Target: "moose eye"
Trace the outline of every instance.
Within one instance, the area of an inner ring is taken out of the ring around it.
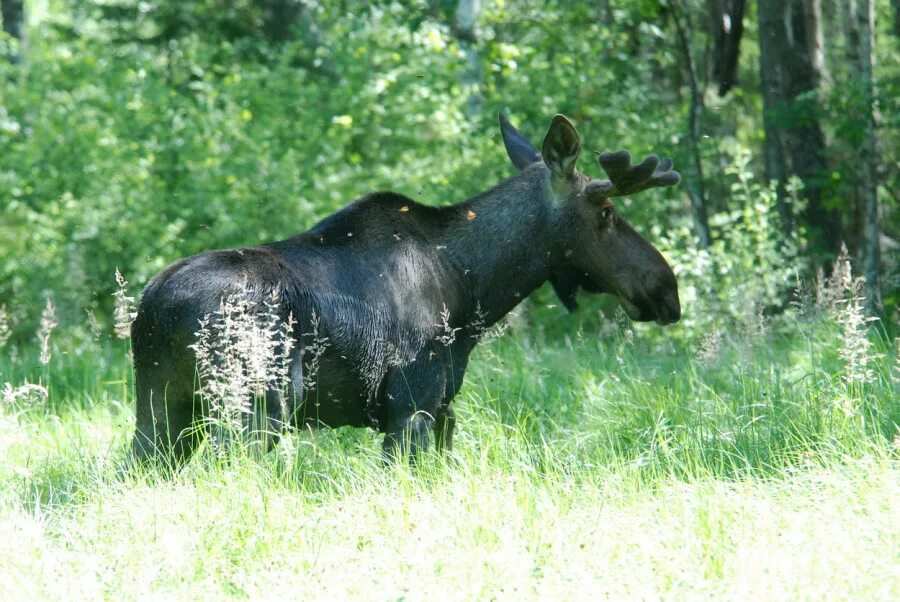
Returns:
[[[600,213],[600,217],[601,221],[606,222],[612,221],[613,214],[613,210],[612,206],[607,206],[602,209]]]

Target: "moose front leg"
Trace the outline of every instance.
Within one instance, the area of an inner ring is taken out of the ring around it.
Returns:
[[[410,461],[414,461],[418,452],[428,450],[430,432],[441,409],[441,404],[446,388],[446,372],[438,354],[426,350],[408,365],[391,368],[386,376],[383,403],[386,411],[385,436],[383,447],[383,453],[386,461],[391,461],[400,456],[409,455]]]
[[[455,412],[450,405],[461,387],[466,369],[469,355],[473,346],[474,337],[461,338],[450,350],[451,369],[447,372],[452,376],[446,379],[446,386],[442,403],[434,422],[435,446],[438,451],[452,451],[452,442],[456,421]]]

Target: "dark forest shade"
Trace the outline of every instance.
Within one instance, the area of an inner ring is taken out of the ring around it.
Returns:
[[[0,17],[2,20],[3,31],[12,38],[18,41],[20,46],[23,44],[25,37],[25,13],[24,0],[0,0]],[[19,54],[10,52],[7,57],[9,61],[16,64],[19,60]]]
[[[760,0],[759,7],[760,66],[763,89],[767,177],[782,184],[793,174],[804,182],[803,196],[808,200],[804,218],[809,227],[814,248],[831,257],[837,256],[842,236],[841,214],[825,205],[824,187],[828,172],[825,156],[825,139],[819,119],[819,91],[823,70],[821,10],[820,0]],[[790,211],[785,207],[785,194],[780,190],[781,212],[786,228],[791,229]]]
[[[719,84],[718,95],[724,96],[737,84],[740,47],[744,29],[744,15],[746,7],[746,0],[712,0],[711,5],[714,48],[713,57],[713,77]]]

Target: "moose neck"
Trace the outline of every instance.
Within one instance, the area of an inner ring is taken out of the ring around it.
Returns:
[[[494,324],[550,277],[553,267],[559,258],[558,236],[554,235],[559,220],[554,206],[549,173],[542,164],[537,164],[472,199],[448,208],[451,219],[445,231],[445,245],[471,291],[472,311],[477,309],[487,324]]]

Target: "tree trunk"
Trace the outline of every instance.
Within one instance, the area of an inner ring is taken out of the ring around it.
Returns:
[[[477,26],[477,17],[480,10],[480,0],[459,0],[454,17],[453,30],[466,56],[466,66],[463,77],[463,88],[468,90],[467,107],[467,115],[471,121],[479,115],[482,102],[481,87],[481,66],[477,48],[479,41]]]
[[[813,249],[831,256],[837,255],[841,241],[841,222],[839,213],[825,207],[823,195],[823,183],[828,171],[824,156],[825,143],[818,115],[819,111],[818,90],[824,74],[824,61],[820,0],[759,0],[760,69],[763,86],[767,178],[778,180],[780,185],[792,174],[803,180],[807,207],[802,217],[809,227]],[[790,212],[785,195],[779,193],[779,211],[785,220],[786,229],[790,230]]]
[[[308,2],[300,0],[257,0],[262,12],[264,33],[269,40],[277,44],[291,41],[295,36],[303,41],[307,54],[314,55],[316,50],[321,47],[328,47],[327,41],[322,39],[321,32],[315,20],[313,9]],[[338,68],[327,55],[316,59],[305,56],[303,52],[296,52],[292,58],[292,65],[296,66],[331,80],[335,84],[340,84],[342,79]]]
[[[262,0],[260,4],[263,12],[263,29],[266,36],[274,42],[283,42],[290,39],[293,27],[302,9],[301,3],[293,0]]]
[[[854,175],[857,192],[856,197],[862,217],[862,231],[859,237],[863,271],[866,281],[866,296],[867,308],[872,315],[879,315],[881,310],[879,274],[880,268],[880,228],[878,194],[878,153],[876,132],[875,89],[873,76],[874,58],[874,10],[872,0],[847,0],[845,21],[847,56],[852,83],[857,87],[856,93],[859,97],[858,117],[863,136],[858,147],[859,161],[855,163]]]
[[[789,206],[784,186],[787,174],[786,163],[783,150],[784,145],[775,115],[776,109],[783,101],[781,74],[778,65],[778,40],[784,38],[783,25],[772,5],[777,6],[779,0],[759,0],[758,15],[759,23],[760,67],[763,101],[763,108],[765,175],[768,181],[777,183],[777,209],[782,221],[783,230],[789,237],[793,229],[793,214]]]
[[[21,49],[25,41],[25,15],[24,0],[0,0],[0,16],[2,16],[2,21],[3,31],[11,37],[18,41],[19,48],[19,52],[10,52],[7,57],[11,63],[18,63]]]
[[[746,4],[746,0],[712,0],[711,5],[714,30],[713,79],[719,84],[718,95],[725,96],[729,90],[736,85],[738,68],[740,44],[743,32],[743,21]]]
[[[708,222],[707,202],[704,179],[704,173],[700,148],[700,121],[703,110],[703,95],[697,76],[688,34],[679,16],[680,4],[673,3],[670,8],[675,26],[679,46],[686,68],[691,94],[691,98],[688,119],[688,134],[693,162],[693,174],[686,182],[692,208],[696,233],[702,247],[707,248],[711,245],[711,237]]]
[[[893,34],[898,37],[900,37],[900,0],[892,0],[892,6],[894,11],[893,28]]]
[[[611,22],[613,19],[611,5],[610,0],[598,0],[597,4],[598,12],[598,20],[602,22]],[[895,0],[899,2],[900,0]]]

